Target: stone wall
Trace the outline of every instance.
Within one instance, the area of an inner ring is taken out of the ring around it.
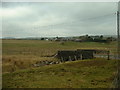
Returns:
[[[81,54],[76,51],[71,51],[73,50],[69,51],[58,51],[57,56],[61,61],[72,61],[77,60],[81,58],[80,55]]]
[[[104,53],[107,53],[108,51],[105,51],[105,50],[94,50],[94,49],[77,49],[77,50],[63,50],[63,51],[59,51],[57,52],[57,58],[59,58],[60,59],[60,61],[75,61],[75,60],[92,59],[94,58],[94,55],[95,53],[100,53],[101,52],[103,53],[104,52]],[[108,55],[109,56],[109,55]],[[109,57],[108,57],[109,58]]]

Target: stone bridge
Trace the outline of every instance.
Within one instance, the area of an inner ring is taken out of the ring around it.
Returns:
[[[64,62],[62,61],[71,61],[80,60],[87,59],[91,59],[95,58],[94,54],[105,53],[106,53],[108,60],[109,58],[109,51],[105,50],[101,50],[91,49],[79,49],[75,50],[66,50],[58,51],[56,56],[59,60],[60,58],[60,61]]]

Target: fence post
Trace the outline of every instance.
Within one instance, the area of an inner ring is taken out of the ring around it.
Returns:
[[[110,60],[109,54],[111,53],[108,51],[107,52],[108,56],[108,60]]]

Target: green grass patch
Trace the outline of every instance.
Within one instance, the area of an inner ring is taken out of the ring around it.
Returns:
[[[117,67],[117,61],[115,60],[97,59],[94,59],[90,60],[80,60],[72,62],[68,62],[60,64],[54,65],[50,65],[37,68],[33,68],[24,70],[16,71],[18,72],[8,73],[4,73],[3,76],[3,88],[109,88],[112,84],[112,82],[115,76]]]

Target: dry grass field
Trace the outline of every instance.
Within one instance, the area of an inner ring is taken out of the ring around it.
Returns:
[[[3,76],[3,88],[114,88],[114,84],[113,82],[116,75],[117,63],[117,61],[115,60],[97,59],[94,59],[90,60],[80,60],[72,62],[68,62],[60,64],[51,65],[35,68],[21,70],[11,73],[4,73]]]
[[[111,54],[115,54],[116,46],[116,42],[106,43],[86,42],[64,42],[64,44],[59,43],[61,42],[51,41],[31,40],[3,40],[2,43],[2,62],[3,82],[3,88],[108,88],[112,87],[113,83],[112,83],[116,74],[117,66],[117,61],[115,60],[109,60],[101,58],[99,58],[88,60],[80,60],[72,62],[68,62],[59,64],[42,66],[43,67],[35,67],[31,66],[38,61],[47,60],[57,60],[59,59],[52,57],[48,57],[55,54],[59,50],[71,50],[87,48],[92,49],[106,49],[111,51]]]
[[[2,56],[3,54],[2,59],[3,73],[6,72],[13,72],[17,70],[22,69],[31,68],[34,63],[38,61],[45,60],[56,60],[58,59],[51,57],[47,57],[53,55],[59,50],[73,50],[82,48],[86,48],[101,49],[107,49],[113,52],[114,52],[115,48],[116,48],[116,44],[115,42],[109,43],[104,43],[88,42],[66,42],[63,44],[59,43],[61,42],[49,41],[33,40],[2,40]]]

